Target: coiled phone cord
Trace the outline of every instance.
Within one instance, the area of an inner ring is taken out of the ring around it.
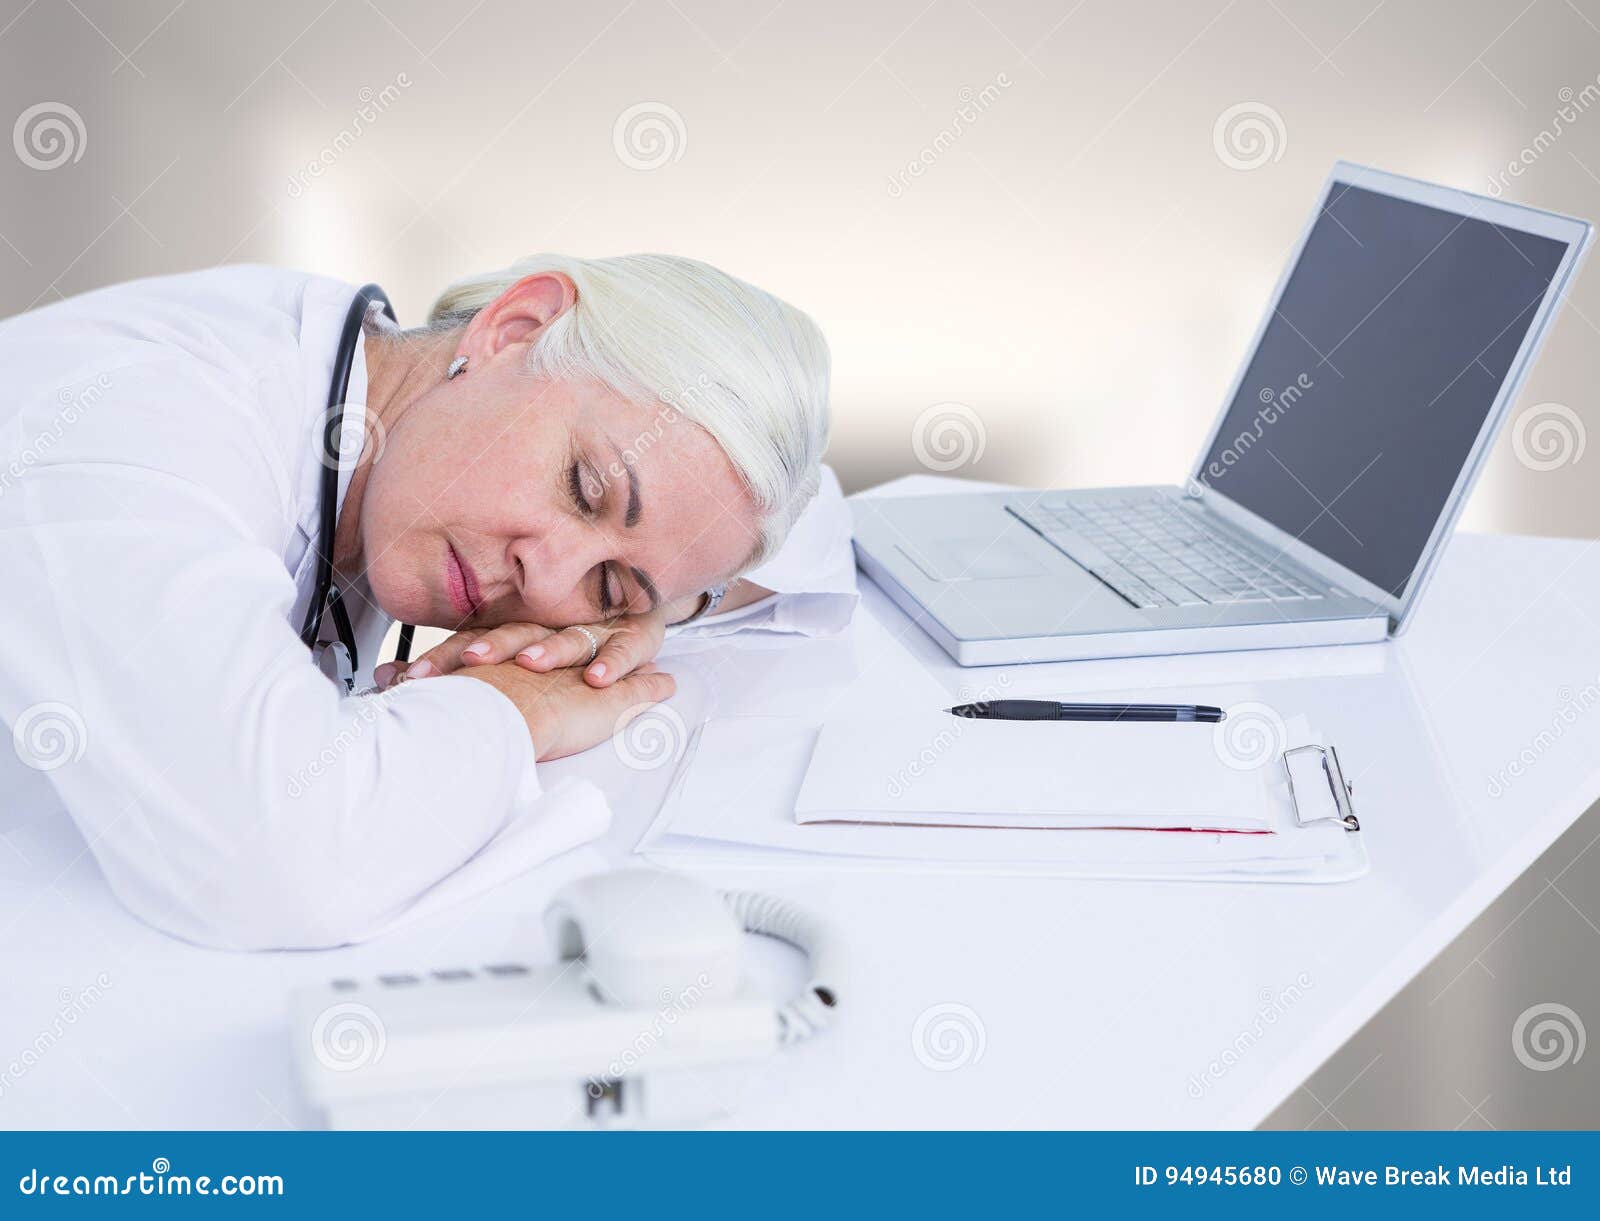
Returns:
[[[842,949],[824,922],[788,900],[753,891],[723,891],[722,897],[746,932],[762,934],[790,944],[807,955],[811,975],[804,990],[778,1009],[779,1042],[791,1046],[823,1031],[831,1023],[839,998],[836,982],[842,975]]]

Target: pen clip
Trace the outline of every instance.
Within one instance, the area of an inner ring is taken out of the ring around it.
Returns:
[[[1321,822],[1335,822],[1352,832],[1360,830],[1360,823],[1354,810],[1352,801],[1353,785],[1345,779],[1336,749],[1332,745],[1308,744],[1284,750],[1282,759],[1290,794],[1293,813],[1297,826],[1304,827]],[[1307,818],[1301,814],[1290,757],[1304,752],[1317,752],[1321,757],[1322,769],[1327,780],[1337,814]]]

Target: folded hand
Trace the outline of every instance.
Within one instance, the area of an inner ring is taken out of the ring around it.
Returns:
[[[651,613],[627,616],[606,622],[556,630],[532,623],[510,623],[488,629],[471,629],[457,632],[413,661],[402,675],[408,679],[425,678],[509,662],[537,674],[569,667],[583,667],[583,680],[593,687],[604,688],[652,661],[664,638],[668,607]],[[394,662],[377,666],[374,677],[379,688],[387,688],[402,677],[401,669]]]

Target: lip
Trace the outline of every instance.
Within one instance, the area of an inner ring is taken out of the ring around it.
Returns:
[[[475,575],[453,546],[447,543],[446,584],[454,610],[464,619],[474,615],[481,604],[481,594]]]

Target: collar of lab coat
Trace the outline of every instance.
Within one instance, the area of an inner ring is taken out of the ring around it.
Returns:
[[[310,461],[302,465],[299,523],[309,538],[315,538],[318,529],[323,468],[317,459],[328,412],[327,399],[344,320],[356,290],[335,280],[312,281],[307,285],[301,319],[300,340],[306,374],[304,421]],[[340,446],[337,503],[341,511],[363,445],[368,381],[363,343],[356,344],[339,438]]]

